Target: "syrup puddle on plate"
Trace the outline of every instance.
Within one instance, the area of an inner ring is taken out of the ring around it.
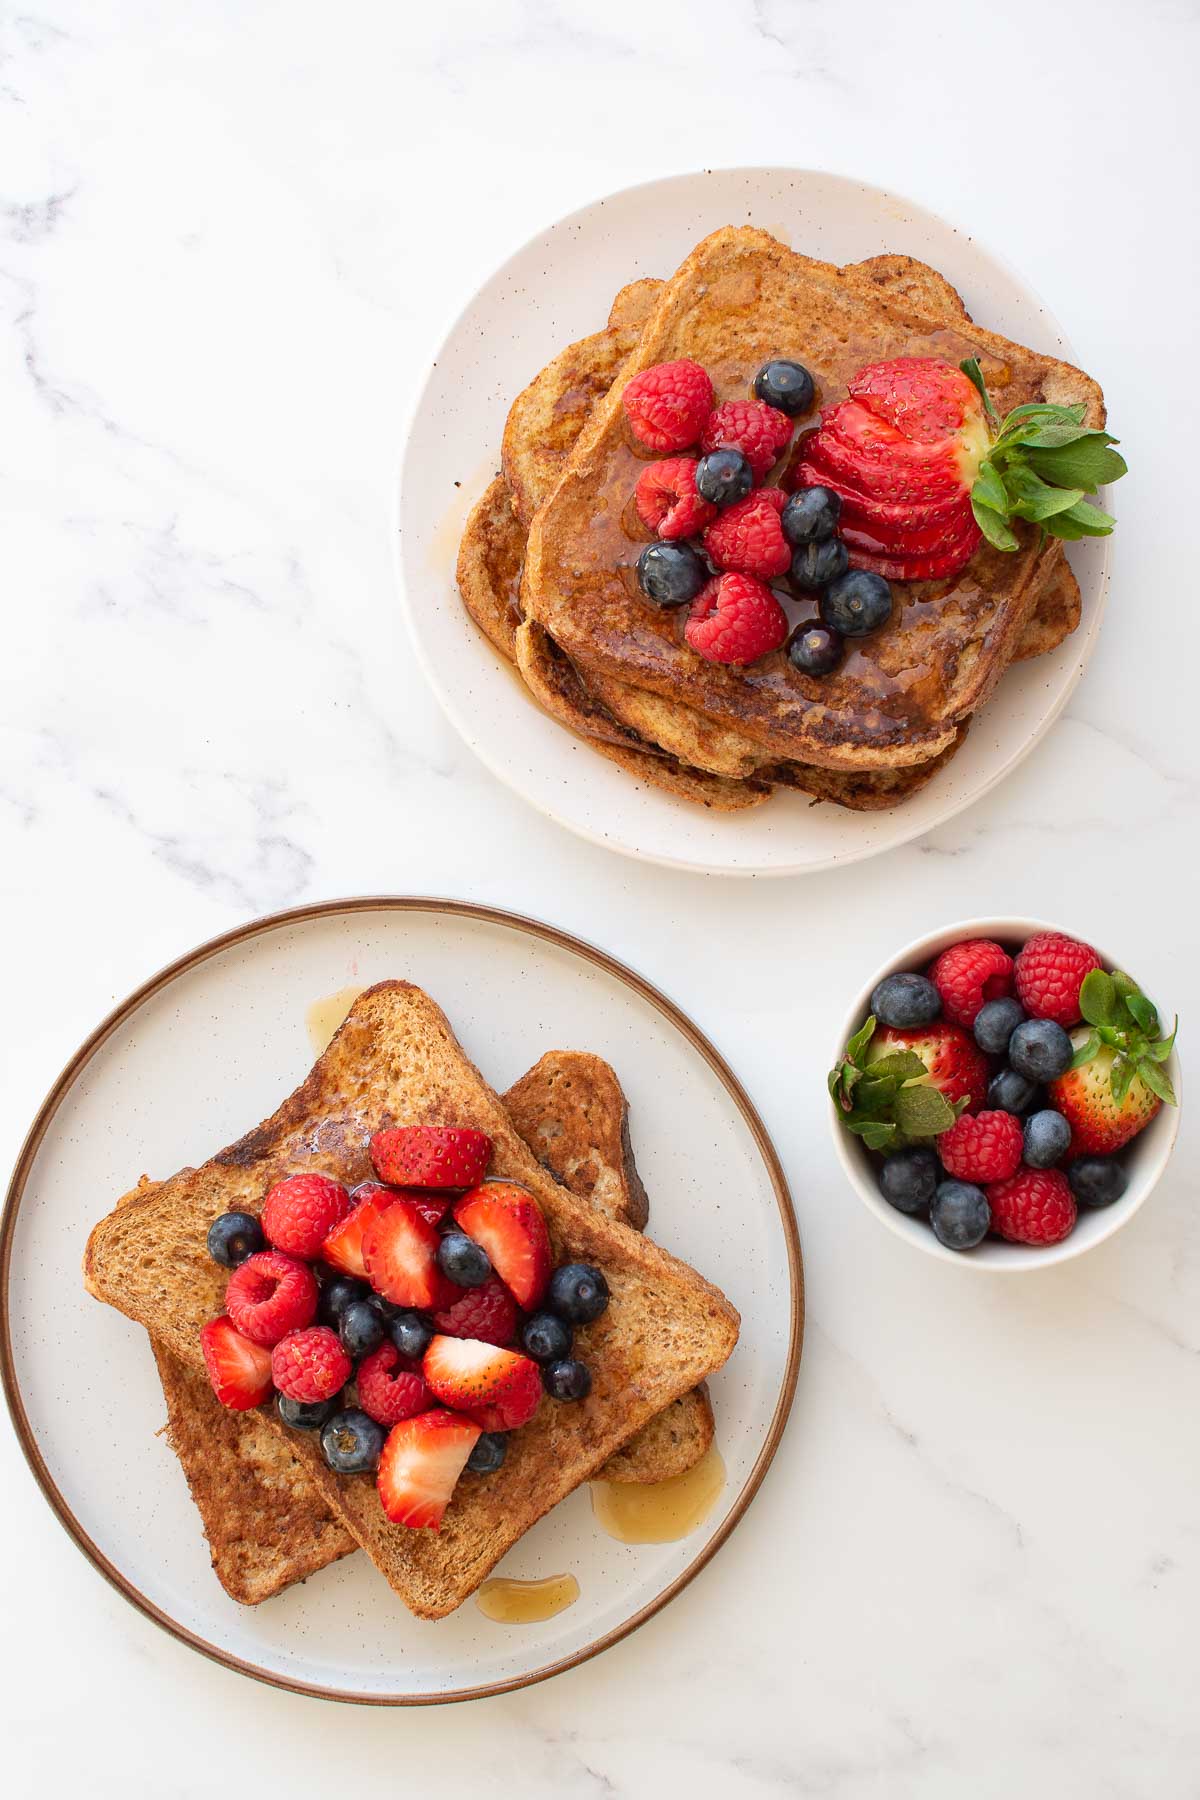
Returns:
[[[480,1611],[491,1620],[505,1624],[533,1623],[548,1620],[575,1603],[581,1593],[578,1581],[574,1574],[568,1573],[539,1579],[521,1580],[510,1578],[492,1578],[485,1581],[477,1592],[476,1603]]]
[[[725,1464],[714,1444],[693,1468],[661,1482],[647,1484],[592,1481],[591,1486],[593,1512],[598,1525],[613,1538],[628,1544],[664,1543],[682,1540],[698,1528],[713,1510],[726,1484]]]
[[[366,990],[361,986],[347,986],[330,995],[314,1001],[308,1008],[306,1014],[306,1026],[314,1052],[319,1056],[325,1051],[336,1032],[344,1021],[356,999]]]

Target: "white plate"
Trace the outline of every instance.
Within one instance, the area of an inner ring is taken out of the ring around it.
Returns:
[[[1070,558],[1084,592],[1082,625],[1055,653],[1010,669],[951,764],[908,803],[888,813],[856,813],[780,791],[763,807],[731,815],[716,814],[642,786],[542,714],[464,613],[454,582],[455,553],[465,516],[498,465],[503,422],[513,397],[563,345],[602,326],[617,289],[637,276],[670,274],[700,238],[726,223],[753,222],[807,253],[841,264],[888,251],[911,253],[945,273],[978,321],[1039,351],[1072,358],[1067,339],[1037,294],[975,240],[910,201],[844,177],[801,170],[746,169],[695,173],[638,186],[607,197],[554,224],[516,253],[467,305],[439,352],[414,413],[403,458],[398,519],[400,584],[419,658],[451,721],[488,767],[538,809],[595,843],[668,866],[735,875],[799,874],[870,857],[929,831],[985,794],[1025,756],[1058,716],[1081,674],[1099,624],[1107,578],[1108,539],[1071,546]]]
[[[757,1115],[717,1053],[672,1004],[608,957],[547,927],[461,903],[379,900],[333,903],[255,923],[199,949],[140,989],[82,1048],[47,1101],[19,1161],[3,1224],[2,1353],[6,1391],[27,1456],[53,1507],[83,1549],[135,1604],[197,1649],[264,1679],[313,1692],[387,1704],[463,1697],[535,1681],[606,1647],[663,1604],[707,1561],[741,1516],[773,1455],[794,1391],[803,1311],[798,1243],[785,1182]],[[551,1047],[584,1047],[612,1061],[630,1098],[635,1149],[651,1200],[653,1234],[721,1285],[743,1314],[742,1338],[729,1365],[710,1384],[728,1482],[714,1512],[686,1541],[633,1548],[604,1535],[593,1521],[586,1487],[561,1504],[507,1555],[499,1572],[522,1577],[574,1572],[582,1590],[574,1606],[546,1623],[510,1627],[488,1621],[472,1601],[438,1623],[415,1621],[360,1553],[252,1610],[232,1603],[216,1582],[180,1467],[160,1436],[164,1405],[144,1331],[83,1293],[78,1269],[89,1227],[140,1176],[198,1162],[266,1116],[311,1066],[305,1011],[319,997],[387,977],[414,978],[443,1004],[468,1053],[501,1090]],[[737,1232],[719,1206],[697,1205],[699,1194],[736,1198]]]

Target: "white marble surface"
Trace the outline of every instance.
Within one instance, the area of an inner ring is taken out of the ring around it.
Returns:
[[[544,1688],[462,1709],[401,1715],[340,1709],[257,1687],[186,1652],[129,1609],[81,1559],[48,1512],[10,1439],[2,1442],[0,1708],[12,1791],[103,1796],[334,1793],[900,1797],[1180,1796],[1197,1792],[1196,1619],[1200,1601],[1200,1467],[1195,1434],[1200,1298],[1195,1132],[1186,1122],[1170,1177],[1125,1233],[1076,1265],[996,1286],[914,1255],[879,1229],[837,1179],[819,1083],[847,991],[896,943],[957,915],[1011,910],[1055,917],[1118,947],[1162,1000],[1200,1019],[1194,866],[1200,813],[1193,470],[1197,8],[1193,0],[985,5],[767,0],[452,0],[440,5],[48,0],[0,13],[0,537],[5,626],[0,659],[0,864],[6,941],[0,1155],[9,1161],[49,1081],[98,1016],[161,962],[256,912],[355,891],[443,891],[542,914],[624,955],[679,999],[729,1052],[773,1129],[797,1191],[809,1280],[809,1331],[796,1408],[779,1460],[747,1522],[694,1588],[626,1645]],[[979,808],[885,860],[805,881],[736,884],[663,873],[585,847],[526,810],[460,747],[391,630],[389,514],[401,423],[447,317],[496,261],[551,216],[630,180],[708,163],[828,165],[905,191],[1000,248],[1046,296],[1104,386],[1134,471],[1121,489],[1112,601],[1099,652],[1066,716],[1020,772]]]

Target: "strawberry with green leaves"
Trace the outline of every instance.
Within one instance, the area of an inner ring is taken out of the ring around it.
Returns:
[[[1177,1104],[1165,1067],[1175,1042],[1177,1025],[1168,1038],[1162,1035],[1156,1010],[1132,979],[1118,970],[1111,974],[1095,968],[1084,978],[1078,1001],[1084,1022],[1071,1033],[1076,1052],[1070,1068],[1049,1086],[1051,1101],[1072,1126],[1069,1156],[1113,1154],[1143,1130],[1164,1104]]]
[[[1115,521],[1088,498],[1127,471],[1109,432],[1084,425],[1085,405],[1065,407],[1039,402],[1016,407],[1001,421],[988,394],[977,358],[956,367],[942,358],[899,358],[865,367],[848,383],[848,399],[822,412],[820,426],[801,440],[798,458],[786,484],[830,487],[842,500],[840,531],[853,565],[896,581],[949,578],[961,572],[984,539],[1001,551],[1015,551],[1020,545],[1013,521],[1036,523],[1043,533],[1068,540],[1111,533]]]
[[[845,1128],[862,1139],[868,1149],[887,1152],[934,1137],[950,1128],[962,1112],[976,1109],[986,1096],[987,1060],[964,1030],[945,1021],[914,1028],[878,1028],[872,1015],[848,1043],[842,1063],[828,1075],[829,1091]]]

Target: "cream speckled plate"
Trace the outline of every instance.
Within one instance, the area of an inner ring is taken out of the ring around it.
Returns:
[[[950,764],[908,803],[886,813],[856,813],[780,791],[764,806],[736,814],[715,813],[639,784],[539,711],[512,672],[467,619],[454,583],[455,552],[466,514],[497,468],[504,418],[515,394],[567,343],[602,327],[617,289],[640,275],[669,276],[701,237],[727,223],[753,222],[809,254],[841,264],[892,250],[930,262],[953,283],[978,321],[1036,349],[1073,360],[1066,336],[1036,294],[973,238],[906,199],[844,177],[802,170],[744,169],[683,175],[623,190],[560,220],[516,252],[467,305],[437,355],[411,423],[403,459],[398,516],[400,587],[420,660],[451,721],[489,768],[538,809],[592,842],[664,865],[732,875],[798,874],[860,860],[922,835],[982,797],[1022,760],[1056,720],[1081,675],[1099,625],[1107,579],[1108,539],[1070,546],[1070,558],[1083,592],[1082,625],[1056,652],[1010,669]]]
[[[14,1174],[0,1237],[0,1360],[15,1426],[41,1488],[74,1540],[129,1600],[184,1641],[232,1667],[296,1690],[387,1705],[472,1697],[542,1679],[611,1645],[659,1609],[703,1567],[743,1515],[774,1454],[792,1401],[804,1318],[799,1244],[784,1175],[751,1102],[709,1041],[663,996],[614,959],[550,927],[466,903],[385,898],[329,903],[253,923],[201,947],[148,982],[100,1026],[65,1070],[34,1124]],[[599,1531],[586,1488],[570,1496],[512,1549],[497,1572],[524,1578],[574,1572],[582,1592],[570,1609],[541,1624],[503,1625],[484,1618],[472,1600],[439,1623],[415,1621],[360,1552],[253,1610],[236,1606],[217,1584],[180,1467],[159,1432],[166,1411],[144,1331],[83,1292],[79,1265],[89,1228],[143,1172],[162,1175],[201,1160],[263,1119],[306,1074],[312,1060],[305,1015],[319,998],[392,976],[416,980],[440,1002],[470,1056],[501,1091],[549,1048],[587,1048],[612,1062],[630,1099],[632,1139],[651,1202],[651,1233],[722,1286],[743,1314],[741,1342],[710,1386],[728,1482],[712,1514],[683,1542],[629,1547]]]

